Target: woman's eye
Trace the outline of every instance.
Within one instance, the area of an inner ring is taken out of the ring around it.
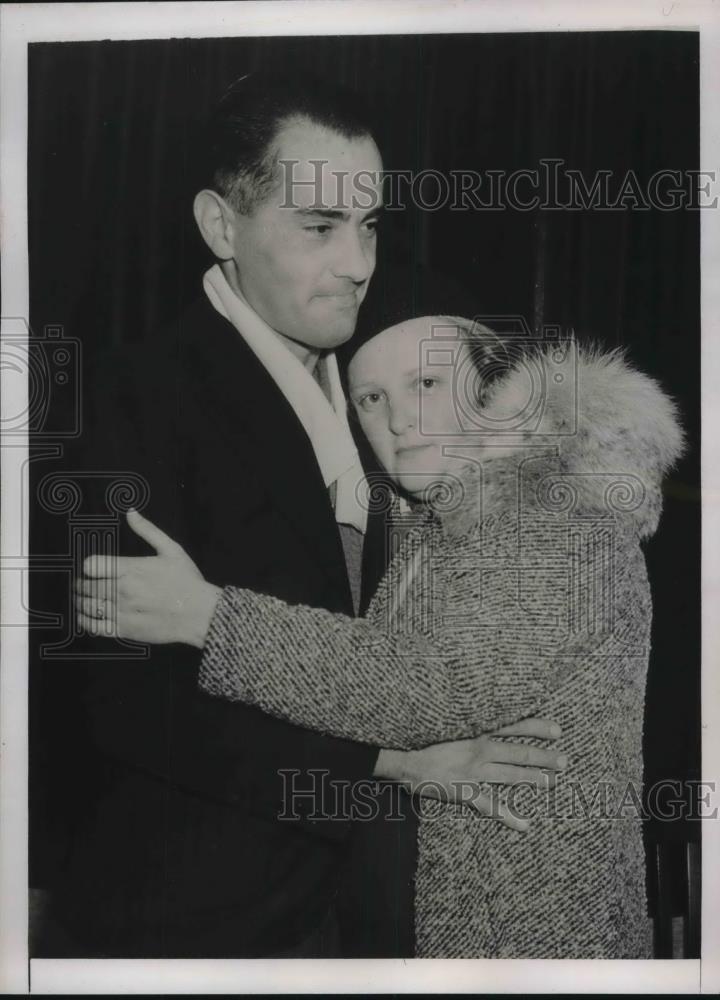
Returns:
[[[423,377],[420,381],[422,388],[429,389],[433,388],[437,383],[438,380],[434,377]]]
[[[377,407],[377,406],[381,401],[382,397],[381,393],[373,392],[371,393],[367,393],[358,400],[356,405],[365,411],[370,411]]]

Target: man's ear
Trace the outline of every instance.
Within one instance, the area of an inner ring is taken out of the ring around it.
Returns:
[[[234,237],[236,222],[234,211],[227,204],[222,197],[212,190],[203,189],[195,197],[193,207],[195,219],[203,238],[215,257],[222,261],[230,260],[234,255]]]

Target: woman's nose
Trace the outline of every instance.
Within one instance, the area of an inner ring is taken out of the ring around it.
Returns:
[[[389,427],[392,433],[396,435],[401,435],[414,426],[416,422],[416,414],[413,408],[406,404],[391,404],[389,415]]]

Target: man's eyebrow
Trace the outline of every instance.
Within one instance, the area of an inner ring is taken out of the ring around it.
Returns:
[[[321,208],[301,208],[295,210],[295,214],[303,217],[322,218],[332,220],[337,220],[344,221],[348,219],[350,214],[348,211],[319,207]]]
[[[347,221],[350,217],[350,212],[346,210],[336,209],[321,207],[314,208],[313,207],[295,209],[295,214],[305,218],[321,218],[329,220],[342,221]],[[383,209],[381,204],[370,209],[363,216],[363,221],[376,218],[382,213]]]
[[[379,218],[384,212],[384,208],[385,208],[383,204],[379,204],[374,206],[366,212],[363,216],[363,221],[371,220]]]

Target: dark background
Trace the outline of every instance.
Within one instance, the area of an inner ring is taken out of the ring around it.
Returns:
[[[29,212],[31,325],[38,338],[48,324],[81,341],[85,420],[102,388],[93,375],[109,346],[137,342],[139,367],[145,338],[196,296],[207,256],[192,219],[198,122],[231,81],[252,69],[310,70],[351,86],[367,98],[387,168],[421,170],[538,168],[540,157],[555,157],[584,172],[588,185],[596,169],[611,169],[616,179],[633,169],[641,185],[657,170],[699,168],[698,36],[690,32],[276,38],[41,44],[29,46]],[[658,378],[681,406],[691,450],[667,483],[665,515],[658,534],[647,550],[656,611],[646,719],[646,780],[699,778],[700,552],[699,453],[699,212],[621,209],[614,211],[404,211],[384,219],[376,285],[412,260],[456,278],[481,315],[522,315],[534,331],[549,323],[629,349],[631,360]],[[101,781],[85,746],[71,662],[42,660],[38,643],[61,640],[68,625],[35,630],[31,652],[31,886],[47,886],[62,859],[74,818],[87,803],[87,780]],[[35,505],[30,528],[34,557],[67,551],[67,519]],[[649,844],[677,845],[680,868],[684,841],[700,841],[697,822],[648,823]],[[41,573],[30,582],[32,611],[57,611],[66,575]],[[34,460],[32,484],[51,471],[72,467],[75,445],[65,445],[62,458]]]

